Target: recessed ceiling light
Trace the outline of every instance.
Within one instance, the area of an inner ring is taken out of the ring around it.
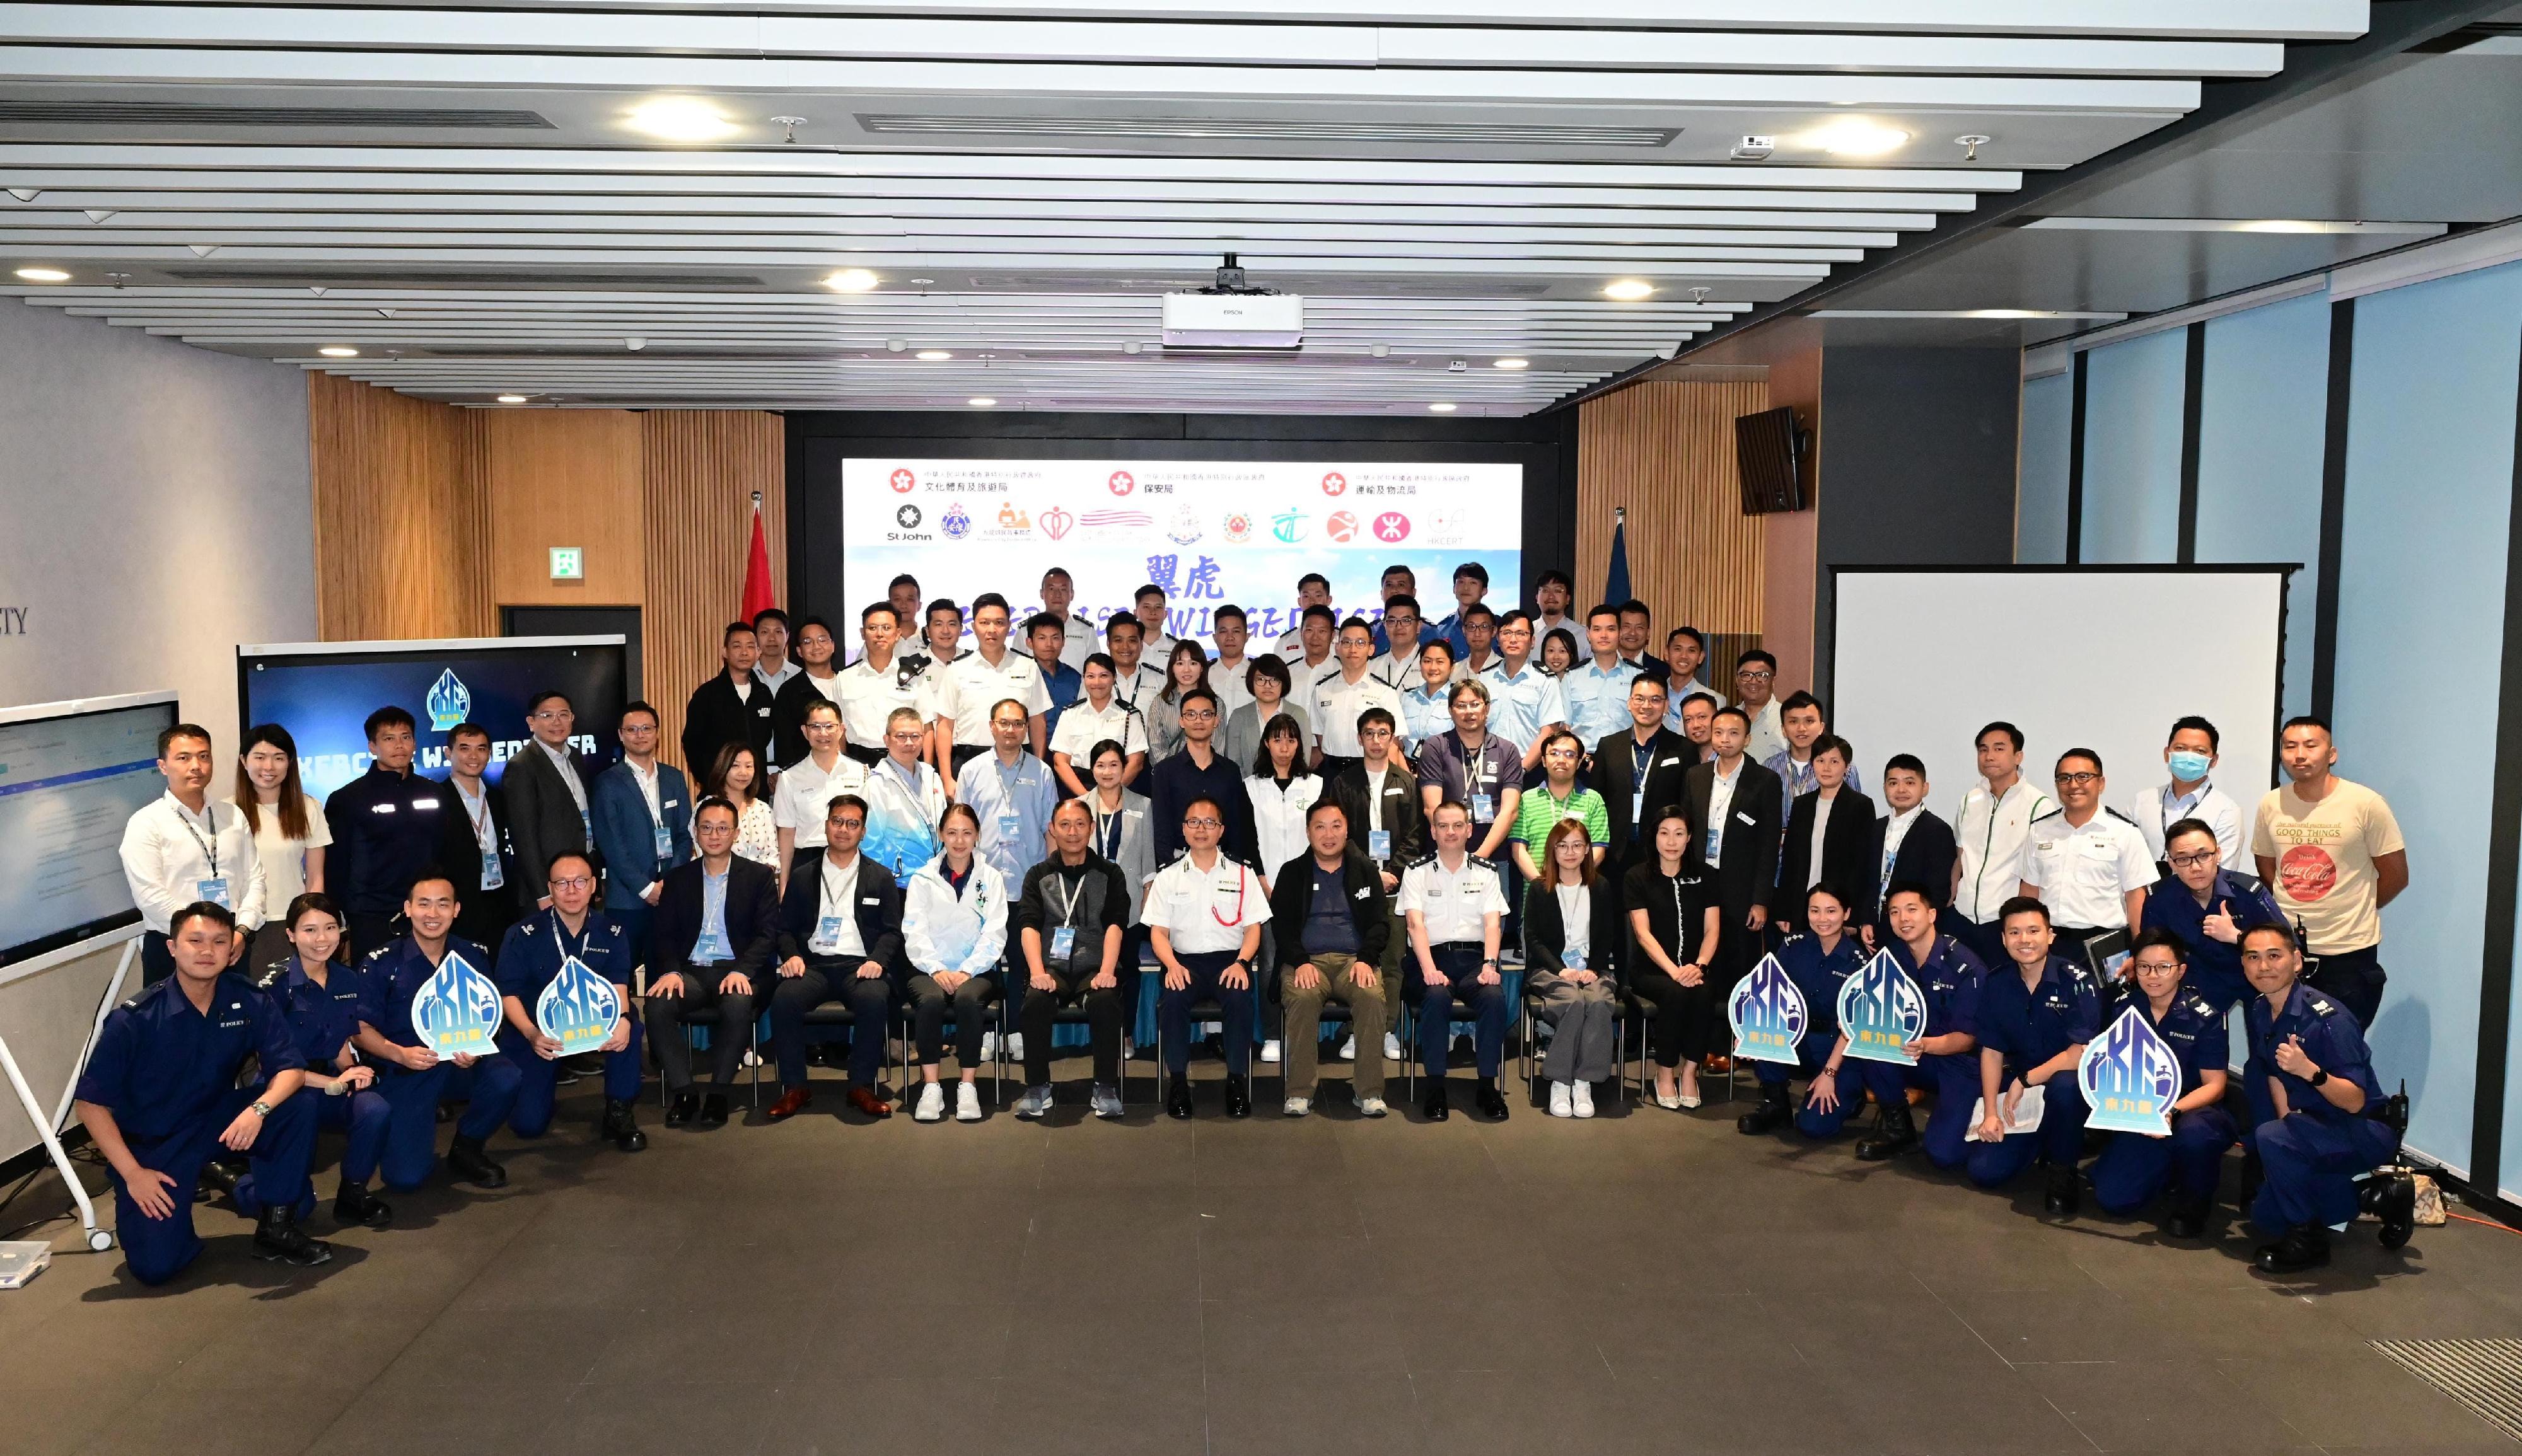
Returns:
[[[822,280],[825,286],[839,292],[857,293],[869,291],[877,287],[880,281],[876,274],[866,268],[850,268],[835,272]]]
[[[1909,132],[1858,117],[1852,117],[1832,122],[1797,139],[1803,145],[1821,150],[1834,156],[1866,158],[1881,157],[1896,151],[1910,140]]]
[[[967,402],[970,406],[985,408],[996,406],[998,402],[996,398],[988,396],[976,396],[970,398]]]
[[[521,394],[510,393],[497,396],[497,402],[504,404],[522,404],[527,402],[528,396]]]
[[[1628,301],[1641,300],[1651,296],[1655,292],[1654,286],[1641,279],[1620,279],[1607,285],[1603,291],[1605,296],[1615,300]]]
[[[1444,413],[1454,412],[1458,408],[1455,403],[1448,401],[1438,401],[1429,403],[1428,408],[1431,412]]]
[[[318,351],[322,356],[337,358],[349,358],[357,357],[359,352],[355,347],[336,345],[320,347]]]
[[[1528,368],[1530,361],[1521,357],[1505,357],[1493,360],[1493,367],[1503,370],[1522,370]]]
[[[914,356],[917,360],[933,362],[953,359],[954,355],[951,351],[940,349],[925,349],[917,352]]]
[[[69,281],[70,274],[67,271],[50,267],[30,266],[17,269],[15,276],[25,281],[41,283],[56,283]]]
[[[909,281],[913,285],[920,286],[932,285],[936,282],[933,278],[921,277],[914,277]]]
[[[692,143],[718,140],[737,132],[737,125],[705,100],[688,97],[662,97],[643,103],[629,114],[630,127],[663,140]]]

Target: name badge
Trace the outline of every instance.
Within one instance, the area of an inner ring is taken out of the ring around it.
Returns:
[[[504,887],[504,874],[499,854],[494,850],[482,851],[480,885],[486,890]]]
[[[1710,826],[1706,832],[1704,854],[1707,862],[1712,865],[1718,862],[1721,848],[1722,823]]]
[[[1378,860],[1388,860],[1391,856],[1391,833],[1387,830],[1369,830],[1369,857]]]
[[[832,955],[838,952],[842,935],[843,918],[836,914],[828,914],[821,917],[817,931],[809,945],[810,950],[822,955]]]
[[[1563,820],[1582,823],[1586,816],[1581,809],[1572,805],[1562,807],[1561,816]]]
[[[1004,812],[997,816],[997,824],[999,839],[1004,842],[1013,842],[1020,835],[1021,819],[1019,813]]]
[[[661,864],[671,859],[673,852],[673,837],[670,829],[661,824],[654,829],[654,846],[657,859]]]
[[[586,844],[592,845],[591,813],[587,810],[582,809],[581,814],[583,830]]]
[[[1563,970],[1569,972],[1581,972],[1587,969],[1585,956],[1581,953],[1567,953],[1563,956]]]
[[[1747,826],[1753,826],[1756,822],[1753,817],[1743,811],[1736,811],[1735,818]]]
[[[704,932],[697,940],[690,959],[700,963],[714,963],[732,959],[729,947],[723,933]]]
[[[1643,805],[1644,796],[1642,787],[1632,791],[1631,821],[1633,828],[1639,827],[1643,818]]]
[[[1475,822],[1491,822],[1494,817],[1494,804],[1492,796],[1485,793],[1476,793],[1471,796],[1471,816]]]
[[[1062,926],[1054,929],[1051,939],[1051,956],[1053,961],[1065,963],[1073,954],[1076,932],[1073,927]]]
[[[232,909],[228,880],[224,877],[204,879],[197,882],[197,899],[216,904],[223,908]]]

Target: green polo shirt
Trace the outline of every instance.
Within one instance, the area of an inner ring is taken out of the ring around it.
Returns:
[[[1546,780],[1527,785],[1518,802],[1518,816],[1509,842],[1525,843],[1535,856],[1539,855],[1554,825],[1563,818],[1581,819],[1594,846],[1608,845],[1608,812],[1601,795],[1579,783],[1565,800],[1555,797]]]

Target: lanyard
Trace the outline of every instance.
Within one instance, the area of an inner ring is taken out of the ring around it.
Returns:
[[[456,792],[460,801],[465,804],[467,816],[474,829],[478,845],[489,839],[490,830],[490,817],[486,790],[479,800],[481,807],[477,814],[472,807],[474,800],[464,795],[459,787]]]
[[[1486,751],[1489,740],[1484,737],[1480,750],[1466,749],[1465,769],[1468,793],[1475,795],[1484,792],[1487,786],[1488,770]]]
[[[2172,786],[2166,785],[2160,795],[2158,806],[2159,830],[2168,842],[2170,826],[2174,822],[2169,806]],[[2198,794],[2201,804],[2210,783],[2202,779]]]
[[[1655,742],[1653,736],[1644,744],[1638,743],[1633,734],[1630,749],[1633,764],[1633,789],[1642,792],[1645,776],[1653,756]]]
[[[824,856],[818,877],[818,912],[827,907],[836,895],[840,899],[843,912],[848,912],[847,894],[836,889],[832,877],[832,868],[828,856]],[[854,879],[857,862],[854,858],[852,870],[848,872]]]
[[[186,831],[201,849],[209,865],[210,879],[217,879],[219,874],[215,844],[217,834],[214,805],[206,799],[205,818],[210,821],[212,833],[207,842],[180,803],[177,804],[177,814]]]
[[[1210,909],[1212,919],[1221,927],[1234,928],[1242,924],[1246,891],[1246,878],[1241,864],[1235,864],[1237,900],[1235,917],[1231,920],[1218,914],[1216,905],[1212,902]],[[1234,863],[1226,860],[1221,857],[1222,863]],[[1195,862],[1191,867],[1196,872]]]
[[[1090,804],[1090,810],[1094,816],[1098,849],[1104,858],[1117,862],[1122,822],[1122,815],[1118,808],[1108,813]]]
[[[1059,891],[1061,900],[1058,912],[1058,919],[1061,927],[1074,927],[1073,914],[1082,891],[1069,888],[1064,877],[1055,866],[1051,879]],[[1081,887],[1083,877],[1081,872],[1080,882]]]
[[[560,914],[555,908],[551,916],[550,927],[557,952],[564,962],[571,956],[562,935]],[[578,933],[583,947],[588,934],[584,929]]]

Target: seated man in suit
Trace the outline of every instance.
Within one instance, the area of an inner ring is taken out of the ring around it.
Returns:
[[[729,801],[712,796],[696,809],[692,827],[700,857],[668,871],[657,906],[651,975],[646,987],[645,1020],[671,1101],[665,1125],[715,1128],[724,1125],[740,1049],[750,1042],[762,981],[768,977],[777,936],[779,906],[774,870],[732,854],[738,816]],[[711,1028],[712,1087],[704,1103],[693,1091],[691,1053],[683,1024],[692,1013],[718,1011],[720,1021]]]
[[[1873,823],[1866,842],[1864,862],[1874,873],[1872,880],[1847,887],[1863,903],[1854,922],[1870,950],[1883,942],[1878,931],[1885,921],[1885,899],[1892,884],[1916,885],[1925,890],[1931,908],[1939,912],[1949,900],[1958,851],[1952,827],[1923,806],[1930,790],[1923,761],[1911,753],[1893,754],[1886,763],[1881,789],[1891,814]]]
[[[794,867],[780,910],[777,980],[770,1008],[782,1093],[766,1114],[771,1121],[786,1120],[812,1103],[804,1041],[806,1014],[828,1001],[844,1000],[854,1014],[849,1103],[864,1115],[881,1119],[892,1112],[879,1084],[889,1013],[908,975],[902,927],[904,891],[882,867],[870,868],[859,851],[866,826],[867,802],[854,792],[831,797],[823,824],[825,846],[819,857]]]
[[[650,932],[664,873],[691,858],[690,819],[692,796],[682,770],[658,760],[659,717],[656,709],[642,701],[625,706],[618,729],[624,758],[597,778],[591,793],[592,827],[604,877],[603,908],[619,924],[638,965],[651,959]]]

